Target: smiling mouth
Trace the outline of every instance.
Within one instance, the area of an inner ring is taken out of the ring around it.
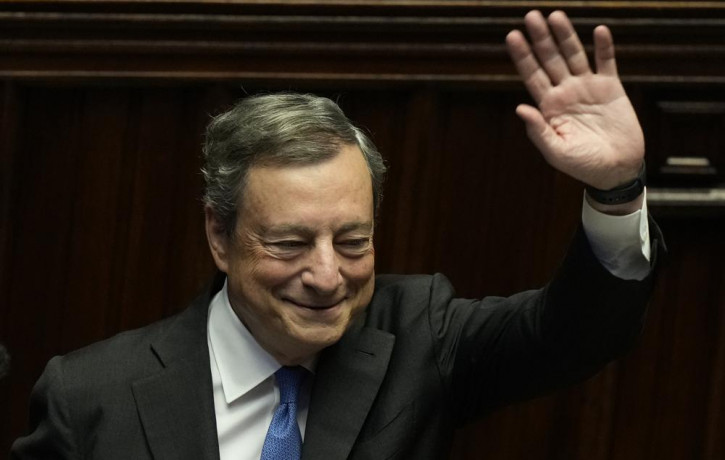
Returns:
[[[341,304],[345,299],[345,298],[339,300],[332,303],[319,304],[311,303],[301,303],[291,299],[283,299],[287,302],[299,307],[312,310],[324,310],[331,309]]]

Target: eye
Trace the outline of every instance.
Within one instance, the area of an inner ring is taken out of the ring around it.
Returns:
[[[359,239],[355,239],[345,240],[338,244],[340,244],[347,247],[356,248],[362,247],[366,246],[369,242],[369,238],[357,238]]]
[[[365,254],[369,248],[371,244],[371,238],[352,238],[340,241],[336,243],[339,252],[346,256],[361,256]]]
[[[280,241],[270,242],[267,244],[275,248],[284,250],[297,249],[304,247],[307,244],[303,241],[297,240],[284,240]]]
[[[280,240],[278,241],[270,241],[265,243],[265,245],[269,254],[275,257],[283,259],[290,259],[296,257],[304,252],[308,245],[306,241],[302,240]]]

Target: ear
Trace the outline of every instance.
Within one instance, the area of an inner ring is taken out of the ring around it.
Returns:
[[[231,238],[227,234],[224,226],[221,220],[214,210],[207,204],[204,208],[205,214],[205,227],[207,238],[212,256],[218,269],[224,273],[228,272],[229,261],[232,248]]]

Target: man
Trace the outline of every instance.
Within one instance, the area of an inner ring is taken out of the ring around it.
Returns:
[[[380,201],[384,167],[373,145],[328,99],[288,94],[248,98],[210,123],[205,147],[206,229],[212,255],[220,273],[208,293],[179,315],[50,361],[30,400],[32,433],[13,444],[12,458],[223,459],[296,458],[288,453],[267,455],[267,440],[281,411],[295,421],[289,431],[305,459],[444,459],[456,427],[493,409],[583,379],[629,348],[639,332],[660,235],[649,238],[641,174],[644,155],[643,135],[617,76],[611,35],[605,26],[594,29],[597,73],[592,73],[579,40],[565,14],[556,11],[548,19],[533,11],[525,19],[534,52],[518,30],[507,35],[508,50],[539,108],[523,105],[517,108],[530,136],[550,164],[589,186],[583,212],[584,230],[579,231],[559,272],[544,289],[520,293],[509,298],[457,299],[444,276],[375,276],[373,238],[375,211]],[[288,401],[286,383],[292,368],[301,380]]]

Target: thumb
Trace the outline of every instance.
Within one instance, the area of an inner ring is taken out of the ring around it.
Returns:
[[[553,129],[546,121],[540,111],[534,107],[526,104],[520,104],[516,109],[516,114],[525,122],[528,137],[538,149],[549,163],[552,164],[555,143],[559,141],[557,135]]]

